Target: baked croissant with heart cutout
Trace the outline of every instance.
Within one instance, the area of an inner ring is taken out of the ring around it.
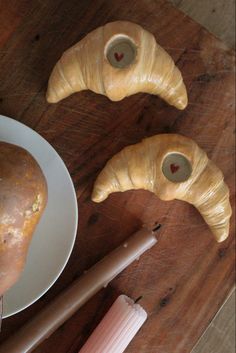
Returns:
[[[159,96],[171,105],[179,109],[184,109],[187,104],[187,95],[186,90],[181,73],[168,53],[160,46],[157,43],[154,36],[140,26],[134,23],[123,21],[117,21],[98,28],[90,33],[79,42],[65,52],[55,66],[49,79],[46,98],[49,103],[56,103],[75,92],[89,89],[97,93],[105,95],[112,101],[119,101],[126,97],[139,92],[154,94]]]
[[[186,137],[175,134],[163,134],[144,139],[142,142],[135,145],[128,146],[110,159],[95,181],[92,197],[92,201],[100,202],[106,199],[112,192],[124,191],[132,189],[143,189],[148,190],[156,194],[162,200],[170,200],[177,199],[185,201],[195,206],[199,211],[210,228],[219,243],[227,238],[229,231],[229,220],[232,212],[229,200],[229,190],[224,181],[223,175],[219,168],[209,159],[204,151],[192,140]]]

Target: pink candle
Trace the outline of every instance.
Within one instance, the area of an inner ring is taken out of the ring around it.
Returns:
[[[141,306],[125,295],[120,295],[110,309],[79,352],[80,353],[122,353],[136,334],[147,318],[147,314]]]

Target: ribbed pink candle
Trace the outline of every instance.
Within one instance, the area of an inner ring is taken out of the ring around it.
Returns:
[[[147,314],[141,306],[125,295],[120,295],[110,309],[79,352],[80,353],[122,353],[136,334],[147,318]]]

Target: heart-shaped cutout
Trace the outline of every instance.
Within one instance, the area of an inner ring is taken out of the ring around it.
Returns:
[[[118,62],[121,61],[123,59],[124,55],[123,53],[119,53],[115,52],[114,55],[114,56],[117,62],[118,60]]]
[[[178,171],[180,167],[177,165],[173,163],[171,164],[170,165],[170,169],[172,173],[173,174],[177,172]]]

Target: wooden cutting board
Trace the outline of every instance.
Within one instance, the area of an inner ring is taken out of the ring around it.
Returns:
[[[163,202],[149,192],[139,191],[130,191],[123,194],[114,194],[101,204],[94,204],[90,199],[93,183],[97,175],[109,158],[125,146],[139,141],[145,137],[160,133],[180,133],[194,139],[223,171],[226,181],[230,188],[232,204],[234,199],[234,139],[235,135],[234,118],[234,55],[223,44],[199,25],[164,1],[144,0],[98,0],[94,1],[84,0],[56,1],[42,0],[2,0],[1,4],[0,25],[0,113],[16,119],[33,128],[51,143],[64,160],[72,176],[76,188],[79,207],[79,226],[76,243],[67,267],[54,286],[36,303],[22,312],[4,321],[0,340],[3,340],[34,315],[84,271],[114,248],[143,224],[163,223],[161,238],[157,245],[133,264],[101,291],[48,339],[36,349],[34,353],[76,353],[120,292],[135,298],[143,296],[141,303],[148,312],[149,319],[127,349],[126,353],[189,353],[194,345],[224,301],[234,282],[234,221],[231,219],[231,233],[229,239],[220,245],[216,243],[202,218],[191,205],[178,201]],[[118,103],[111,102],[105,97],[88,91],[76,94],[55,105],[48,105],[45,100],[45,92],[50,71],[64,50],[71,46],[96,27],[115,20],[128,20],[136,22],[155,34],[158,41],[171,55],[182,72],[188,89],[189,104],[186,110],[178,111],[155,96],[140,94],[129,97]]]

